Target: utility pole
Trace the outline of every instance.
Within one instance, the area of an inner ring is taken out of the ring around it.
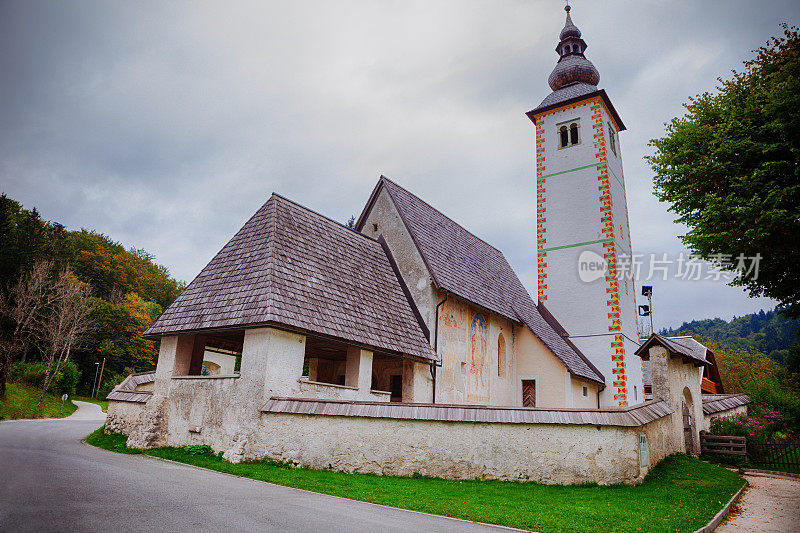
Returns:
[[[99,379],[97,385],[97,389],[96,391],[98,395],[99,393],[99,389],[101,385],[104,367],[105,362],[106,358],[104,356],[100,370],[100,374]]]
[[[97,384],[97,380],[99,369],[99,362],[95,362],[96,367],[96,371],[95,376],[93,383],[93,387],[91,395],[92,398],[94,398]]]
[[[651,336],[654,332],[655,334],[653,320],[652,300],[653,286],[642,286],[642,295],[648,298],[648,305],[639,305],[639,316],[643,317],[647,316],[651,317],[650,318],[651,331],[650,329]]]

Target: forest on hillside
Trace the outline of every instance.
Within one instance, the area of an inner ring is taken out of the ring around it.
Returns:
[[[127,249],[104,234],[85,229],[70,231],[57,222],[43,220],[36,208],[26,209],[18,202],[3,194],[0,198],[0,295],[8,307],[13,305],[13,287],[37,265],[46,265],[55,278],[62,272],[85,286],[90,306],[87,333],[68,353],[68,359],[77,365],[77,394],[90,394],[98,365],[106,358],[101,397],[129,373],[153,369],[157,358],[159,342],[143,338],[142,333],[180,293],[184,285],[171,277],[166,267],[156,264],[152,255],[141,249]],[[42,342],[30,342],[11,364],[10,373],[12,378],[30,370],[20,370],[22,364],[42,360]],[[0,325],[0,340],[7,341],[13,336],[15,327],[12,313],[4,313]]]
[[[734,317],[730,322],[717,318],[685,322],[677,329],[664,329],[660,333],[666,335],[694,335],[732,349],[741,348],[753,349],[765,354],[782,366],[791,368],[795,372],[800,372],[800,335],[800,319],[787,318],[780,308],[764,312],[764,310],[739,317]]]
[[[675,329],[664,329],[660,333],[666,335],[691,335],[707,345],[715,354],[725,392],[745,392],[759,405],[782,412],[789,427],[796,434],[800,434],[800,335],[800,320],[788,318],[781,308],[768,311],[763,310],[727,321],[717,318],[687,322]]]

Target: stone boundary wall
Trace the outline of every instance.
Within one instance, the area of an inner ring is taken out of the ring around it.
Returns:
[[[140,414],[144,409],[146,403],[121,400],[122,401],[109,400],[105,425],[106,432],[115,432],[129,435],[137,423]]]
[[[247,437],[248,445],[244,447],[242,457],[247,459],[270,458],[316,468],[329,468],[340,471],[394,475],[420,474],[449,479],[491,479],[533,481],[550,484],[572,484],[596,482],[601,484],[636,483],[641,481],[649,468],[674,450],[663,448],[657,437],[664,431],[664,418],[639,427],[579,425],[457,422],[296,414],[262,413],[257,429]],[[639,461],[639,436],[643,433],[655,442],[649,446],[647,464],[643,468]]]

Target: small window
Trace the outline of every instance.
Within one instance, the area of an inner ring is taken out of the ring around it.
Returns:
[[[589,396],[588,395],[588,388],[585,386],[583,386],[582,389],[582,395],[585,397]]]
[[[641,467],[649,467],[649,449],[646,434],[640,432],[639,437],[639,458]]]
[[[378,225],[377,223],[373,223],[373,231],[376,232],[378,231]]]
[[[502,377],[505,376],[506,366],[506,343],[504,337],[502,333],[500,333],[498,339],[498,376]]]
[[[614,129],[611,123],[609,121],[608,125],[609,137],[609,144],[611,151],[615,154],[613,155],[617,155],[616,148],[615,130]]]
[[[573,119],[573,120],[566,122],[557,125],[559,137],[559,148],[565,148],[579,144],[580,142],[579,128],[580,128],[578,119]]]
[[[390,378],[390,390],[391,394],[390,399],[391,402],[402,402],[402,375],[392,375]]]
[[[634,401],[638,401],[638,395],[637,386],[634,385]]]
[[[522,401],[523,407],[536,407],[536,380],[528,380],[522,379]]]

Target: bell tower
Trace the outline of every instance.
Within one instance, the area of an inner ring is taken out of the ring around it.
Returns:
[[[600,73],[585,55],[587,45],[573,21],[567,4],[565,25],[560,34],[556,50],[558,61],[548,80],[552,92],[534,109],[527,113],[536,129],[538,299],[564,326],[573,342],[605,376],[606,386],[600,397],[601,406],[624,406],[644,401],[641,362],[633,354],[639,344],[634,283],[630,268],[620,268],[632,256],[619,134],[625,127],[605,91],[598,88]]]

